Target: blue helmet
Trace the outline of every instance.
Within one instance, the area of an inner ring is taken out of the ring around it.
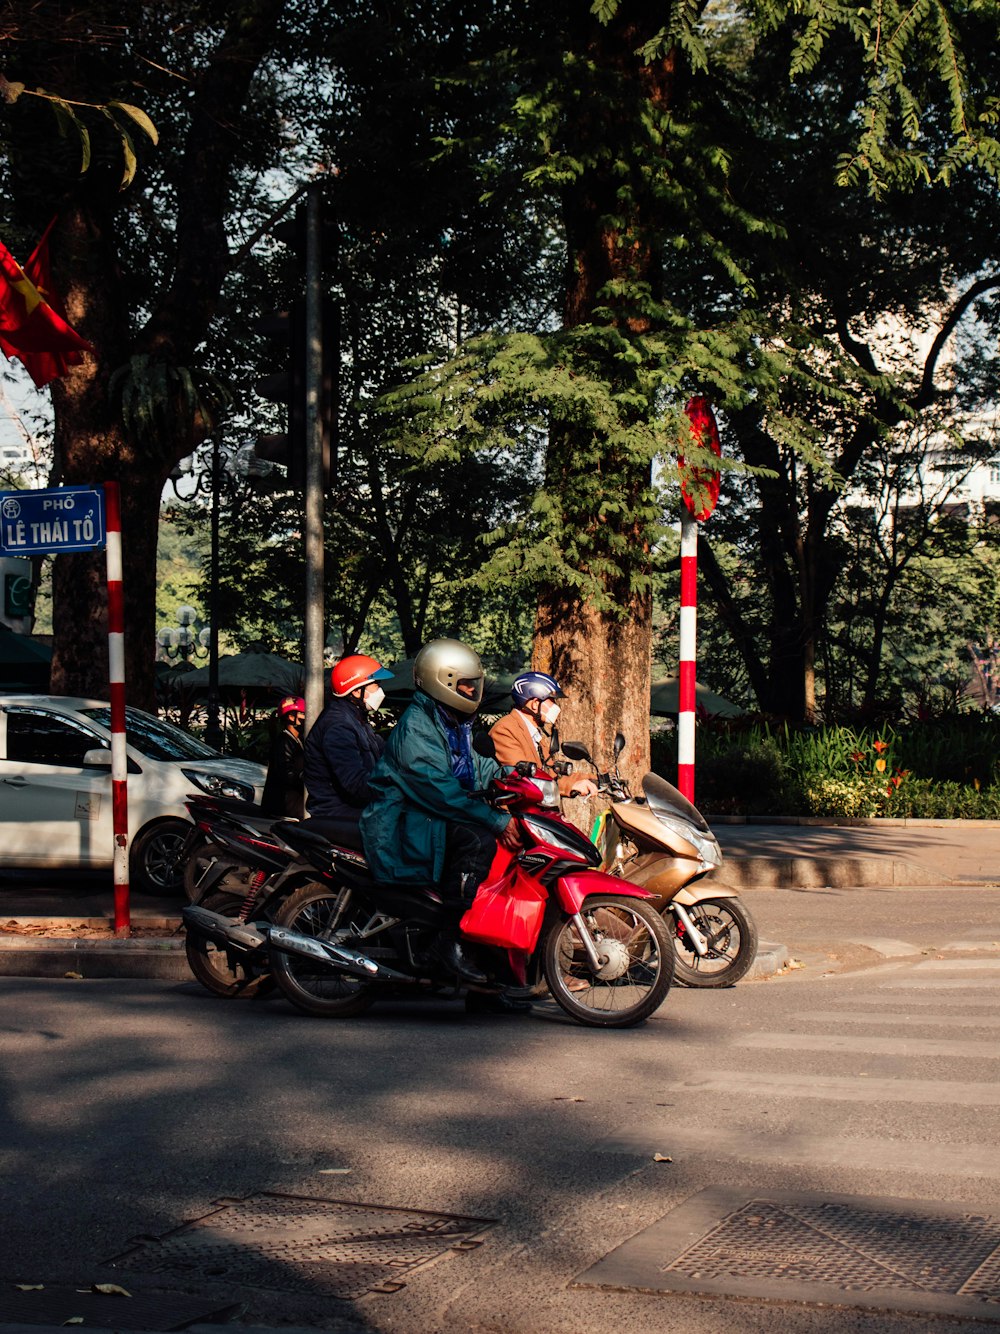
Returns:
[[[515,704],[521,706],[534,699],[541,700],[564,696],[564,692],[553,677],[545,673],[537,671],[529,671],[518,676],[513,683],[511,693]]]

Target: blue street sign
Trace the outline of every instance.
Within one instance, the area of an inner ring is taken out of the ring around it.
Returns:
[[[71,486],[53,489],[8,491],[0,491],[0,554],[11,556],[88,551],[105,546],[105,494],[100,487]]]

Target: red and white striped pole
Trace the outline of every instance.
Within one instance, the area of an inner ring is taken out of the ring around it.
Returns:
[[[695,774],[696,671],[697,645],[697,559],[698,523],[710,517],[718,500],[720,479],[719,472],[700,463],[687,468],[682,452],[679,458],[683,504],[681,510],[681,575],[678,727],[678,789],[689,801],[694,802]],[[686,405],[685,412],[689,420],[692,440],[701,449],[711,449],[717,457],[722,454],[717,424],[708,399],[693,396]]]
[[[127,768],[125,703],[124,617],[120,498],[118,482],[105,482],[109,673],[111,717],[112,780],[114,919],[115,936],[130,936],[130,911],[128,837]]]
[[[697,556],[698,522],[685,506],[681,513],[681,575],[679,640],[678,782],[677,787],[690,802],[694,801],[696,695],[697,597]]]

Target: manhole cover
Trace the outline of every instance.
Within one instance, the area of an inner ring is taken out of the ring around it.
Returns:
[[[574,1286],[713,1294],[906,1310],[1000,1322],[1000,1217],[962,1208],[924,1204],[907,1200],[773,1192],[748,1197],[747,1193],[712,1188],[699,1193],[577,1277]]]
[[[240,1200],[218,1200],[216,1210],[157,1238],[146,1239],[106,1263],[119,1268],[176,1277],[207,1279],[255,1288],[349,1299],[374,1291],[395,1291],[412,1270],[450,1250],[476,1246],[476,1239],[493,1221],[428,1212],[262,1192]]]

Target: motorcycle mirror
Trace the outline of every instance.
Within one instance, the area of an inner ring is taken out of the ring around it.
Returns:
[[[626,744],[626,738],[620,731],[615,734],[613,745],[613,754],[616,761],[624,749]]]
[[[591,756],[587,748],[583,743],[568,740],[561,743],[561,747],[562,753],[572,759],[582,760],[587,762],[593,764]]]
[[[549,752],[551,756],[558,755],[560,748],[560,741],[558,728],[553,726],[550,737]]]
[[[481,756],[492,759],[496,759],[496,750],[494,741],[488,732],[484,731],[479,731],[473,734],[472,743],[472,748]]]

